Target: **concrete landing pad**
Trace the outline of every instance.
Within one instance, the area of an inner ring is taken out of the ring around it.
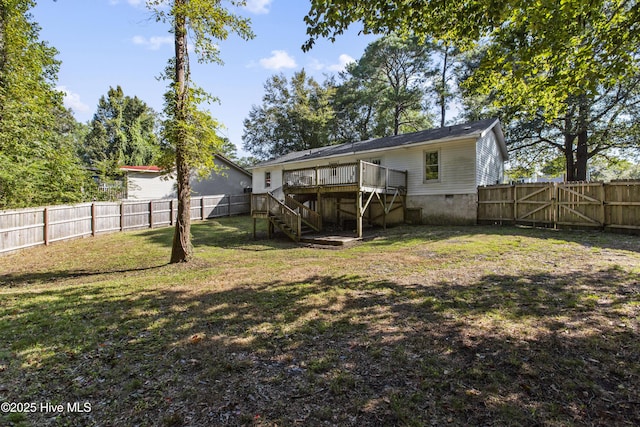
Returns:
[[[361,240],[360,238],[356,237],[349,236],[331,235],[325,236],[312,236],[302,237],[300,240],[301,243],[304,243],[320,245],[341,246],[350,244]]]

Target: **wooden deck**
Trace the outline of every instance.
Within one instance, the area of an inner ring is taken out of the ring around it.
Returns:
[[[386,227],[386,216],[392,211],[405,206],[404,202],[407,186],[407,172],[392,169],[371,163],[360,161],[355,163],[320,166],[311,168],[288,170],[283,171],[283,183],[284,201],[278,200],[270,193],[252,193],[252,215],[254,219],[254,236],[255,234],[255,220],[260,217],[269,220],[269,236],[273,227],[277,227],[294,240],[301,241],[303,224],[317,231],[322,230],[321,204],[323,199],[329,197],[339,198],[344,195],[349,195],[356,200],[355,204],[356,230],[358,239],[362,237],[364,215],[373,200],[377,200],[383,208],[382,219]],[[293,196],[311,195],[309,200],[314,200],[313,210]]]
[[[387,194],[406,194],[407,182],[407,172],[393,169],[367,162],[361,161],[356,163],[340,164],[283,171],[283,189],[286,194],[333,193],[353,193],[357,192]]]

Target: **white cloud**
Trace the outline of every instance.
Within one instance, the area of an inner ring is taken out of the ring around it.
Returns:
[[[169,36],[155,36],[148,38],[139,35],[132,38],[132,42],[137,45],[145,47],[150,50],[158,50],[164,45],[171,45],[174,41],[173,37]]]
[[[72,92],[64,86],[59,86],[55,89],[64,94],[64,98],[63,99],[65,107],[72,109],[74,113],[85,114],[90,112],[90,107],[82,102],[79,94]]]
[[[337,72],[341,72],[345,70],[346,66],[350,63],[355,62],[355,59],[350,56],[346,54],[341,54],[339,57],[338,62],[337,64],[333,64],[328,66],[327,69],[331,71]]]
[[[257,14],[269,14],[269,7],[273,0],[248,0],[244,8],[250,12]]]
[[[267,58],[263,58],[259,60],[259,64],[264,68],[272,70],[277,70],[285,68],[295,68],[297,65],[295,59],[289,55],[286,51],[282,50],[273,50],[271,56]]]
[[[317,71],[323,71],[325,70],[333,72],[341,72],[345,70],[346,66],[350,63],[355,62],[355,59],[350,56],[346,54],[341,54],[338,59],[338,62],[333,64],[326,64],[320,61],[316,58],[312,58],[309,63],[307,68]]]

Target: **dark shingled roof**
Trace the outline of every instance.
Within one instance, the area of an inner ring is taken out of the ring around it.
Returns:
[[[259,167],[286,163],[296,161],[304,161],[313,159],[346,155],[388,148],[393,148],[434,141],[454,139],[478,137],[484,132],[499,123],[498,119],[492,118],[473,122],[405,134],[373,139],[351,143],[347,143],[290,153],[275,159],[263,162],[255,166]],[[503,152],[506,158],[506,148],[501,140]],[[502,138],[501,129],[498,137]]]

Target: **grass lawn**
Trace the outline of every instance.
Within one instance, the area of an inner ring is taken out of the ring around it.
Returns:
[[[640,237],[601,233],[489,227],[453,227],[403,226],[381,231],[355,246],[339,249],[304,247],[282,239],[251,239],[251,218],[237,217],[193,224],[196,261],[188,265],[168,265],[172,228],[100,236],[35,248],[0,257],[0,403],[34,403],[35,412],[0,412],[0,425],[83,426],[338,425],[342,426],[425,425],[623,426],[640,424]],[[42,410],[41,404],[64,405],[64,411]]]

